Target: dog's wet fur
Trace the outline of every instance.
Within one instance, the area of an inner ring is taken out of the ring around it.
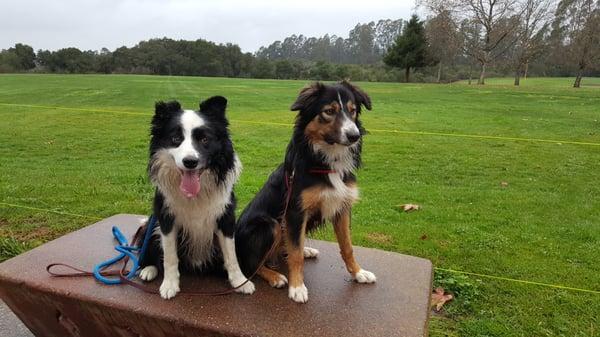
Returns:
[[[291,111],[298,111],[292,137],[286,152],[284,162],[271,174],[266,183],[241,214],[235,235],[236,249],[242,270],[248,275],[259,267],[259,263],[278,237],[282,235],[283,249],[287,254],[288,278],[267,267],[261,267],[258,274],[274,287],[282,287],[289,282],[288,297],[297,302],[307,302],[308,291],[304,284],[303,277],[304,258],[316,257],[318,250],[304,246],[305,235],[328,220],[333,223],[343,259],[348,270],[356,281],[362,283],[375,283],[375,275],[361,268],[354,259],[350,236],[350,216],[353,203],[359,199],[355,171],[361,164],[362,136],[366,133],[359,119],[362,107],[371,110],[371,100],[364,91],[345,80],[332,86],[317,82],[303,89],[291,107]],[[290,202],[285,214],[285,230],[280,228],[284,212],[287,191],[286,181],[293,174],[293,182]]]
[[[150,178],[155,188],[153,209],[159,223],[141,263],[139,277],[147,282],[155,278],[162,263],[164,276],[160,289],[161,296],[166,299],[173,297],[179,292],[179,270],[200,271],[222,266],[226,270],[231,286],[235,287],[246,281],[237,262],[234,239],[236,202],[233,187],[241,172],[241,164],[233,148],[228,129],[228,121],[225,115],[227,100],[220,96],[214,96],[201,103],[199,111],[183,110],[178,102],[157,102],[151,126],[150,157],[148,168]],[[248,282],[235,291],[245,293],[254,293],[254,283]]]

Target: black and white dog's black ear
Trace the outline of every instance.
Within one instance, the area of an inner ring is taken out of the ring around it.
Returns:
[[[155,113],[152,120],[152,124],[154,128],[159,128],[173,113],[181,111],[181,107],[180,103],[176,101],[172,101],[168,102],[159,101],[155,103]]]
[[[155,103],[155,115],[167,115],[172,113],[175,112],[181,111],[181,107],[180,103],[176,101],[172,101],[168,102],[159,101]]]
[[[223,118],[225,117],[225,112],[227,104],[227,99],[222,96],[213,96],[204,101],[200,102],[200,112],[216,117]]]
[[[168,102],[159,101],[155,103],[155,113],[152,119],[151,126],[151,133],[156,136],[164,126],[167,120],[175,113],[181,111],[181,107],[180,103],[176,101],[172,101]]]
[[[366,109],[370,110],[372,109],[371,100],[369,96],[363,90],[347,81],[348,80],[344,80],[340,82],[340,84],[352,92],[355,97],[357,105],[363,105],[367,108]]]
[[[291,107],[291,111],[301,111],[305,110],[313,104],[317,100],[324,90],[325,86],[320,82],[315,82],[310,85],[302,89],[299,94],[296,100]]]

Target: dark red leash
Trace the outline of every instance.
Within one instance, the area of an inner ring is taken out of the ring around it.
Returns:
[[[279,243],[279,239],[276,239],[270,249],[265,255],[259,264],[259,266],[246,281],[235,287],[224,290],[212,291],[182,291],[179,293],[192,296],[220,296],[232,293],[250,281],[258,272],[275,250]],[[100,275],[107,276],[118,276],[121,282],[122,283],[133,287],[148,293],[159,294],[159,289],[144,284],[138,283],[127,278],[128,271],[127,266],[130,258],[126,256],[123,260],[121,270],[114,270],[102,271]],[[78,268],[64,263],[52,263],[47,266],[46,269],[49,274],[54,277],[94,277],[93,273]],[[132,242],[133,246],[140,241],[141,233],[145,233],[145,225],[139,227],[133,237]],[[64,267],[75,271],[62,273],[51,271],[55,267]]]
[[[337,172],[337,171],[332,169],[318,168],[312,168],[308,170],[309,173],[314,174],[332,174]]]

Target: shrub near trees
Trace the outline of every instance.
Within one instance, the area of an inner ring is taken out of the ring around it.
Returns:
[[[0,72],[14,72],[31,70],[35,67],[35,63],[36,55],[34,52],[32,47],[19,43],[18,43],[13,47],[8,49],[0,52]]]

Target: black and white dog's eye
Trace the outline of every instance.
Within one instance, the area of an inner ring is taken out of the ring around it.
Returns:
[[[171,140],[172,140],[173,143],[181,143],[182,141],[182,137],[180,136],[173,136]]]
[[[207,137],[203,137],[201,140],[201,143],[205,145],[208,144],[208,139]]]

